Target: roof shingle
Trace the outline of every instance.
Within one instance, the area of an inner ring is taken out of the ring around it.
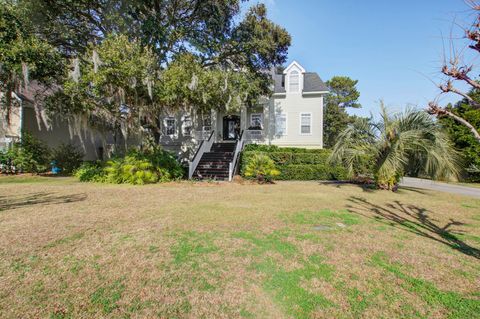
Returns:
[[[326,85],[322,80],[317,73],[313,72],[305,72],[304,75],[304,83],[303,92],[323,92],[328,91],[328,87]],[[285,74],[274,74],[274,93],[286,93],[285,84]]]

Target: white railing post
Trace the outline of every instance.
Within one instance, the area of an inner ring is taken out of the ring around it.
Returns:
[[[188,179],[192,179],[194,173],[204,153],[210,151],[213,143],[215,139],[212,138],[216,131],[212,131],[208,139],[209,140],[203,140],[199,146],[198,150],[197,151],[192,160],[193,161],[189,161],[189,174]]]
[[[245,137],[245,133],[246,132],[242,131],[240,140],[238,140],[235,150],[234,156],[232,162],[229,163],[229,180],[230,182],[234,179],[233,178],[235,171],[238,157],[240,153],[243,150],[243,146]]]

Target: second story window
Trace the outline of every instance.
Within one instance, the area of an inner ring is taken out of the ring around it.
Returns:
[[[298,71],[295,70],[291,72],[289,76],[289,92],[291,92],[296,93],[300,91],[300,75]]]

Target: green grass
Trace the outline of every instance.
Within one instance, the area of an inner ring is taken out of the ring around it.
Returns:
[[[218,249],[213,242],[214,235],[208,234],[203,234],[196,232],[188,232],[181,234],[175,234],[174,237],[178,238],[176,244],[172,247],[171,252],[174,259],[174,263],[179,264],[187,263],[192,264],[196,264],[197,257],[210,253],[217,251]]]
[[[285,257],[292,256],[296,253],[297,249],[294,245],[290,243],[285,240],[288,236],[288,234],[282,231],[278,231],[267,235],[263,236],[249,232],[238,232],[233,234],[234,238],[244,239],[253,244],[253,246],[249,253],[256,256],[262,255],[267,252],[275,252],[280,254]]]
[[[313,225],[320,224],[328,226],[333,226],[337,223],[341,223],[347,226],[357,225],[361,221],[359,216],[345,211],[339,211],[322,210],[324,211],[312,212],[301,212],[285,217],[286,221],[294,224],[303,225]]]
[[[121,279],[114,282],[110,285],[103,287],[99,287],[91,296],[91,301],[93,305],[99,306],[104,314],[109,314],[119,307],[117,303],[121,298],[122,294],[125,289],[125,285],[123,284]]]
[[[432,307],[441,306],[448,310],[448,318],[456,319],[473,318],[480,318],[480,300],[466,298],[455,292],[449,291],[445,292],[440,290],[433,284],[427,281],[410,276],[403,271],[401,266],[388,261],[386,255],[380,252],[372,256],[372,263],[377,266],[392,274],[403,281],[401,284],[406,290],[417,295],[428,305]]]
[[[75,234],[56,240],[46,245],[45,244],[45,248],[52,248],[57,246],[62,245],[68,244],[81,239],[84,237],[84,233],[75,233]]]
[[[48,183],[52,183],[50,182],[57,183],[63,181],[71,181],[72,179],[68,177],[55,177],[35,175],[22,175],[18,176],[0,176],[0,184],[17,184]]]
[[[334,304],[321,294],[316,294],[309,291],[302,286],[302,282],[317,278],[330,279],[332,275],[333,271],[332,267],[324,264],[320,264],[310,261],[303,262],[303,267],[295,270],[288,271],[279,266],[274,260],[268,259],[265,262],[255,265],[255,269],[259,272],[263,273],[266,277],[264,284],[264,288],[268,291],[272,293],[276,302],[289,314],[296,318],[302,319],[310,318],[312,312],[321,308],[332,307]]]

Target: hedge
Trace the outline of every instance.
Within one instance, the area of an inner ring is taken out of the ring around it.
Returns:
[[[285,148],[280,148],[276,146],[260,145],[251,144],[247,145],[241,156],[241,166],[240,171],[242,176],[245,177],[244,170],[250,158],[255,154],[265,154],[275,162],[276,168],[282,173],[275,179],[280,180],[344,180],[348,178],[347,170],[342,165],[331,165],[327,163],[328,158],[331,154],[331,150],[321,149]]]

